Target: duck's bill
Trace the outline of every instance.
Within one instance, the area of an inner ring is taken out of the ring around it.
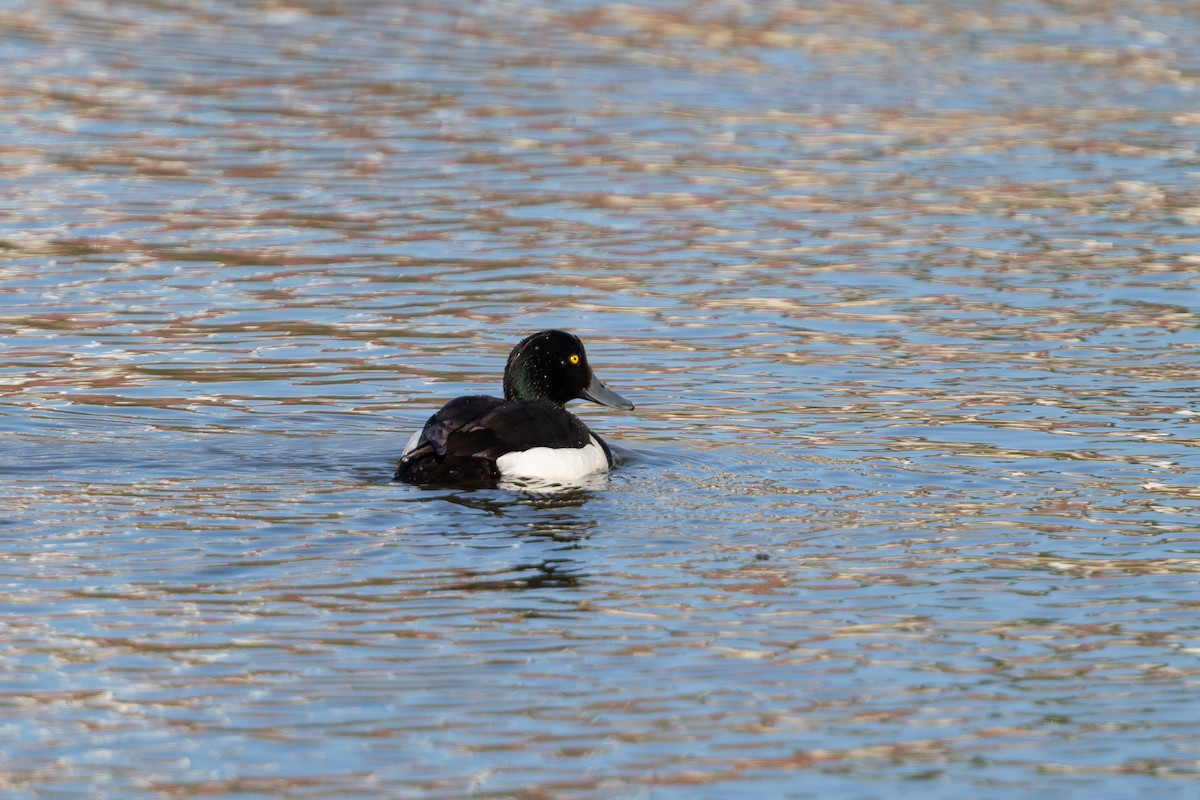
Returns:
[[[619,394],[607,388],[594,374],[590,383],[582,392],[582,397],[593,402],[610,407],[628,410],[634,409],[634,404]]]

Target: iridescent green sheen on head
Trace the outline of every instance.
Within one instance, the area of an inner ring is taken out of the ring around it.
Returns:
[[[575,335],[559,330],[547,330],[527,337],[514,348],[509,357],[504,375],[504,392],[506,400],[543,400],[562,405],[573,399],[585,399],[619,408],[633,408],[631,403],[605,387],[594,375],[588,363],[583,344]]]

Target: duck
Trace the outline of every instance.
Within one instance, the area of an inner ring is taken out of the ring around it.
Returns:
[[[563,330],[545,330],[525,337],[509,354],[503,377],[503,398],[490,395],[467,395],[450,400],[411,438],[402,453],[393,480],[416,485],[496,484],[510,480],[569,484],[611,469],[615,461],[607,443],[564,407],[569,400],[582,399],[617,409],[632,410],[635,404],[610,389],[594,374],[581,339]]]

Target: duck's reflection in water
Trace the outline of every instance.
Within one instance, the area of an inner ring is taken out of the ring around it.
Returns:
[[[477,514],[470,515],[475,522],[469,527],[460,525],[458,535],[478,538],[480,545],[490,549],[497,544],[495,537],[499,531],[506,539],[493,552],[516,545],[524,558],[509,565],[494,565],[488,569],[464,568],[456,571],[450,580],[437,588],[444,591],[520,590],[579,586],[587,577],[583,563],[567,554],[581,549],[598,525],[596,516],[586,511],[588,503],[596,494],[593,490],[579,486],[526,486],[519,492],[501,490],[460,492],[442,496],[442,500],[464,509],[487,512],[487,524],[481,524]],[[534,545],[538,557],[530,559],[524,544]]]

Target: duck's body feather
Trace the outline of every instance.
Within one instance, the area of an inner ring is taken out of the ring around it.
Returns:
[[[498,458],[497,465],[503,477],[546,483],[574,482],[595,474],[607,472],[613,464],[611,453],[602,439],[592,434],[588,444],[580,448],[536,447],[521,451],[514,451]]]
[[[559,404],[538,400],[509,400],[487,395],[471,395],[451,400],[429,419],[420,434],[401,457],[394,479],[412,483],[457,483],[496,480],[502,478],[569,479],[608,469],[613,464],[610,449],[584,423]]]

